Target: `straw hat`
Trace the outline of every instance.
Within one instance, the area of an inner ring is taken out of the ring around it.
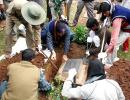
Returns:
[[[21,10],[22,15],[26,21],[32,25],[39,25],[44,22],[45,22],[46,18],[46,14],[43,8],[38,4],[35,2],[31,1],[29,2],[24,5],[23,6]]]

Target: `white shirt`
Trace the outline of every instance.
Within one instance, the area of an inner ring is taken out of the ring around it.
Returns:
[[[74,88],[73,89],[71,84],[73,83],[70,81],[66,80],[63,86],[62,93],[63,96],[70,98],[77,98],[91,100],[125,100],[124,94],[123,93],[119,85],[116,81],[108,79],[102,79],[104,80],[99,80],[89,84],[85,84],[85,85]]]
[[[89,43],[94,42],[95,46],[98,47],[100,46],[100,39],[98,35],[95,35],[95,31],[91,30],[89,33],[89,37],[87,37],[87,42]]]
[[[12,54],[12,56],[16,54],[17,53],[18,53],[23,50],[27,49],[26,38],[22,37],[19,37],[15,44],[12,48],[11,56]]]
[[[0,4],[3,4],[3,0],[0,0]]]

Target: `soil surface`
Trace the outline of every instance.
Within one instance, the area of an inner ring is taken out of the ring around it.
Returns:
[[[119,61],[114,63],[112,67],[108,70],[108,76],[112,79],[116,80],[120,85],[122,88],[124,94],[126,98],[126,100],[130,100],[130,61],[129,60],[121,59]]]
[[[119,83],[122,88],[123,91],[126,98],[126,100],[130,100],[130,61],[124,59],[120,59],[118,62],[114,63],[112,67],[107,71],[107,73],[109,77],[110,78],[115,80]],[[42,54],[38,53],[34,61],[33,62],[36,66],[40,68],[41,67],[45,69],[45,72],[46,78],[48,81],[52,81],[54,78],[58,70],[57,67],[58,69],[59,68],[62,62],[62,53],[61,49],[59,49],[55,50],[57,51],[57,61],[53,62],[56,64],[57,68],[54,67],[49,61],[47,64],[44,64],[44,56]],[[10,63],[17,62],[19,62],[21,60],[21,56],[20,54],[10,59],[4,60],[0,62],[0,81],[4,80],[5,78],[6,80],[7,67]],[[81,45],[75,44],[77,43],[72,43],[71,45],[70,52],[68,54],[69,58],[80,58],[84,56],[85,52],[85,47]],[[45,93],[41,93],[40,100],[47,100],[44,94]]]

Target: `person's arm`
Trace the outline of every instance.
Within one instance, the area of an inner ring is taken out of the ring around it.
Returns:
[[[0,0],[0,11],[3,11],[4,9],[4,7],[3,0]]]
[[[119,85],[118,96],[118,100],[125,100],[125,97],[122,90],[120,86]]]
[[[62,57],[64,61],[67,61],[68,60],[67,53],[69,51],[70,45],[70,36],[71,38],[70,34],[71,36],[71,31],[69,27],[66,25],[67,29],[66,30],[64,44],[64,52],[63,57]]]
[[[69,50],[70,46],[70,32],[71,32],[70,28],[66,25],[66,29],[67,27],[66,31],[64,43],[64,54],[66,55]]]
[[[52,60],[56,60],[56,54],[53,47],[53,40],[52,35],[49,31],[49,25],[48,25],[47,38],[47,44],[48,48],[51,52],[52,54],[51,58]]]
[[[82,92],[80,88],[81,87],[72,88],[72,82],[74,81],[70,80],[67,79],[64,83],[62,91],[62,96],[64,96],[68,98],[82,98],[82,93],[81,95]]]
[[[115,45],[116,45],[118,38],[120,32],[121,24],[123,20],[122,18],[116,18],[113,22],[112,26],[113,28],[111,35],[111,38],[110,43],[106,51],[106,52],[111,53],[113,50]]]
[[[70,69],[68,73],[68,78],[65,80],[62,91],[62,96],[64,96],[68,98],[81,98],[82,95],[80,94],[82,93],[80,87],[74,88],[72,88],[73,79],[74,77],[77,73],[75,68],[71,69]]]
[[[41,69],[40,74],[40,78],[39,85],[39,89],[42,91],[47,91],[51,90],[51,84],[45,79],[45,75],[43,73]]]
[[[122,90],[120,86],[117,82],[113,80],[112,83],[115,87],[117,92],[118,100],[125,100],[125,97]]]
[[[52,52],[54,50],[53,47],[53,40],[52,35],[49,31],[49,27],[48,25],[47,37],[47,43],[48,49]]]

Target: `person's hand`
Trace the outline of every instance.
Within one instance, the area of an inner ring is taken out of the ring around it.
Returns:
[[[54,50],[53,49],[51,59],[54,60],[56,60],[56,54]]]
[[[22,33],[26,33],[26,29],[24,25],[22,24],[20,24],[18,28],[18,31]]]
[[[39,43],[38,48],[39,51],[42,50],[42,45],[40,44]]]
[[[5,4],[0,4],[0,11],[4,11],[5,6],[3,5]]]
[[[67,55],[63,55],[62,59],[63,57],[63,61],[65,61],[65,63],[68,59]]]
[[[75,68],[71,68],[68,72],[68,79],[73,80],[74,76],[78,73],[77,72]]]
[[[86,50],[86,54],[85,52],[86,56],[87,57],[90,55],[89,50]]]

